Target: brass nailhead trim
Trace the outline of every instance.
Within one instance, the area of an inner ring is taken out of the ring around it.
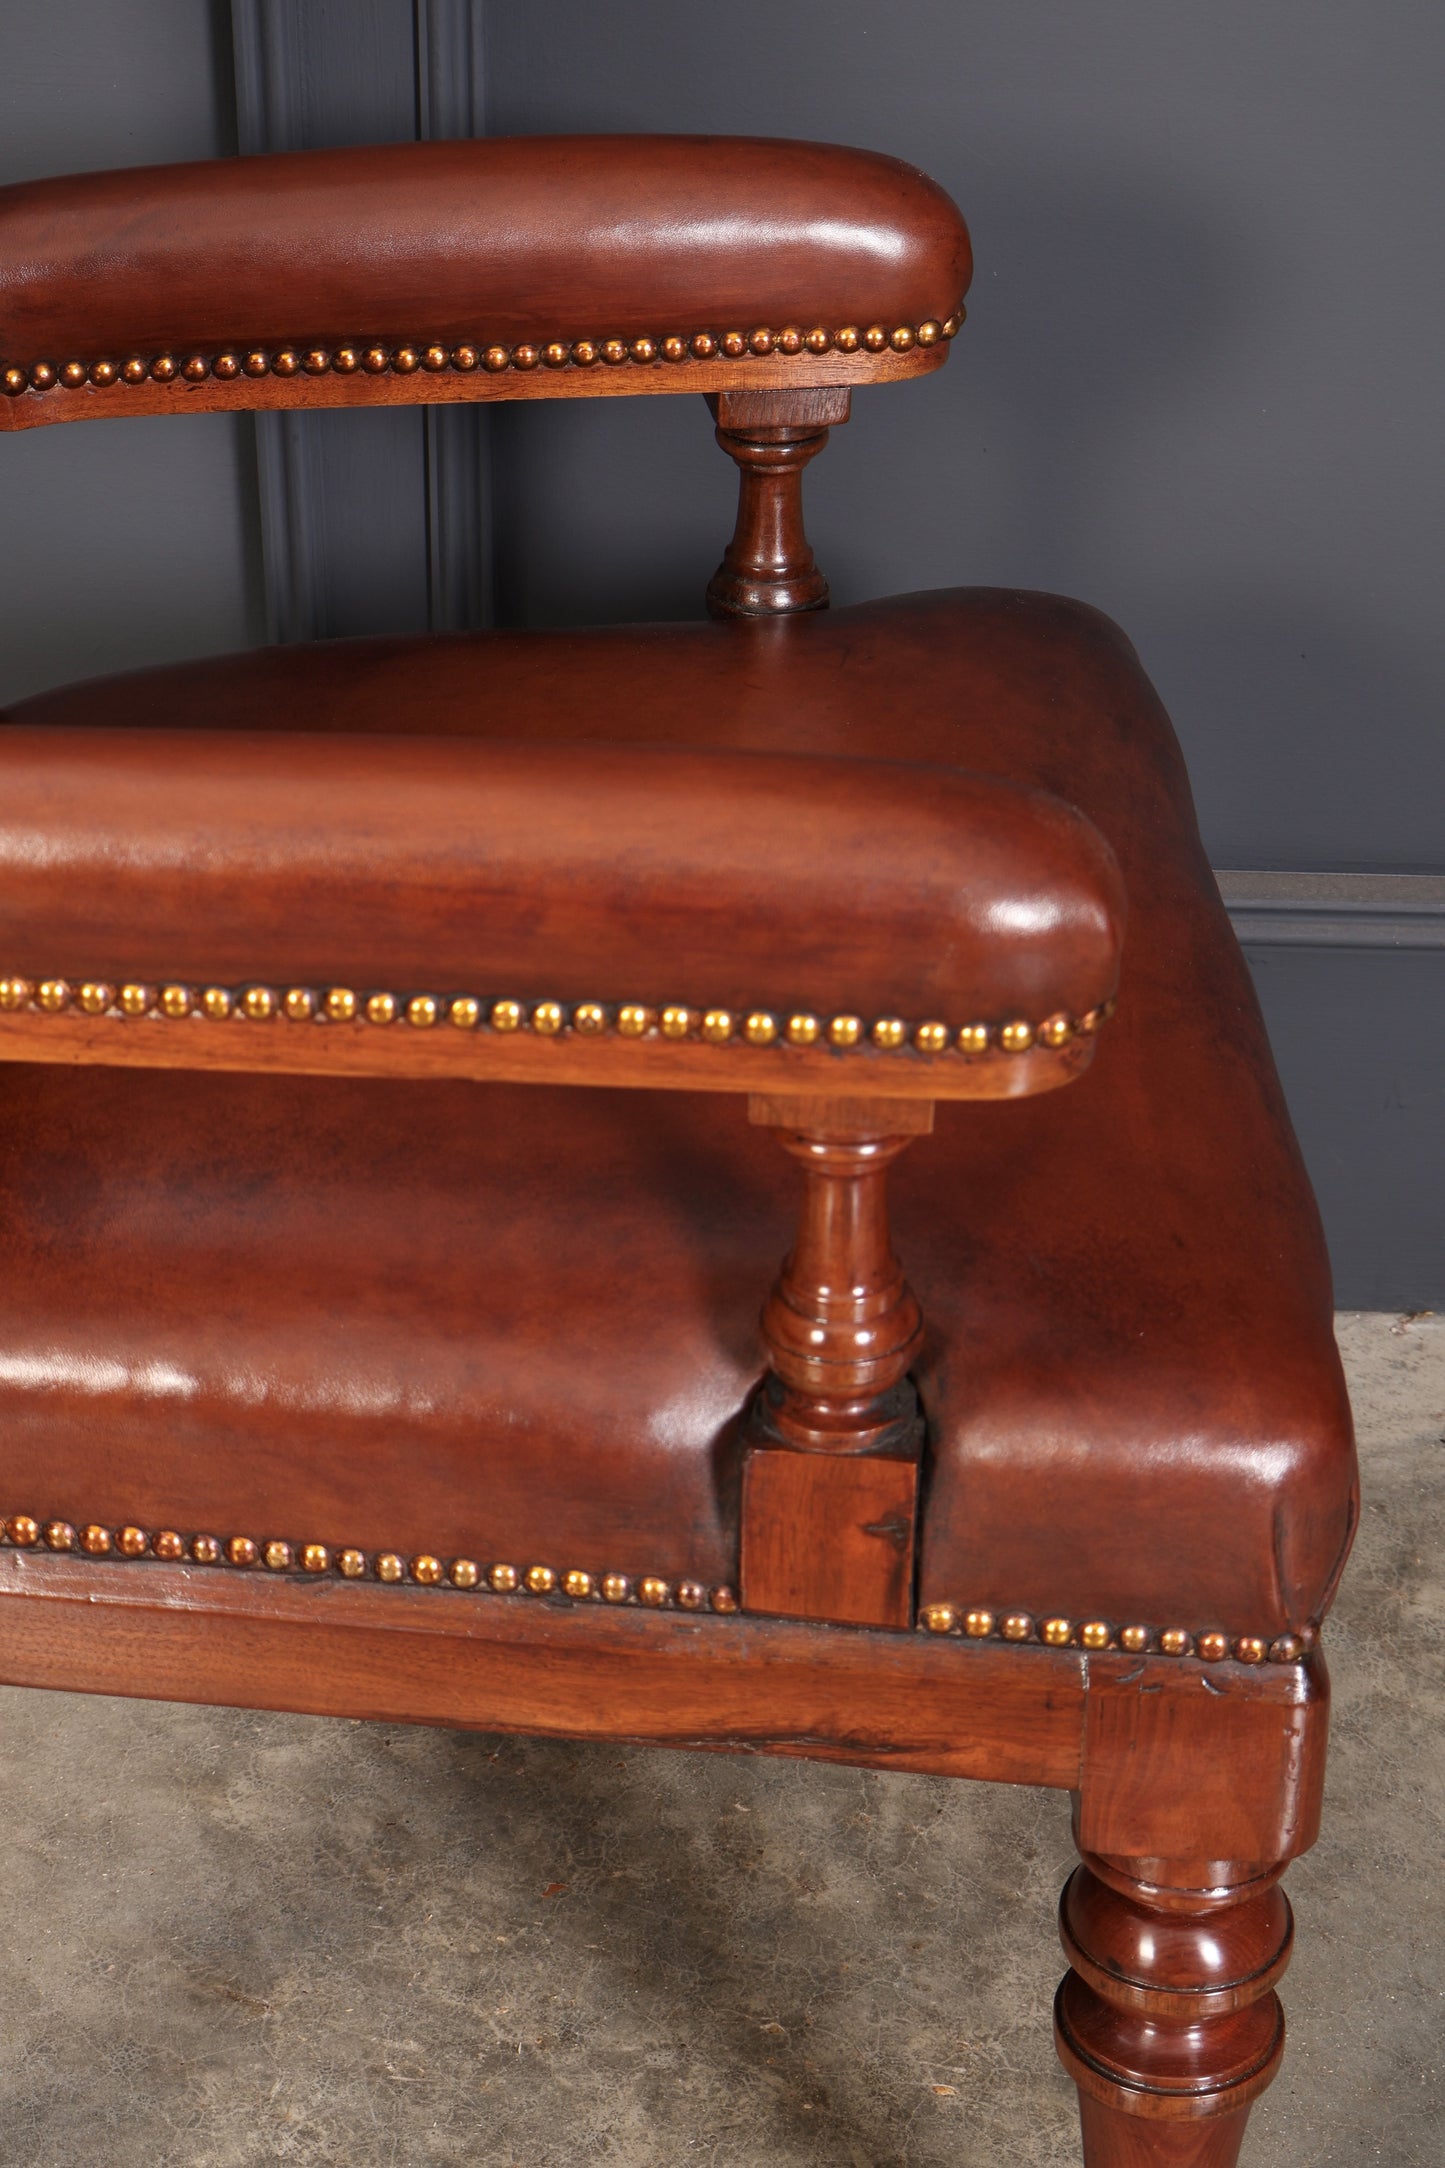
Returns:
[[[840,1054],[870,1046],[881,1053],[978,1056],[992,1049],[1017,1054],[1039,1045],[1056,1051],[1075,1037],[1094,1035],[1115,1011],[1113,999],[1077,1017],[1058,1012],[1036,1025],[1020,1019],[955,1027],[934,1019],[913,1024],[894,1015],[868,1023],[856,1015],[819,1016],[669,1005],[525,1002],[516,999],[328,988],[163,984],[0,977],[0,1012],[33,1009],[53,1016],[73,1007],[88,1015],[263,1023],[278,1020],[321,1025],[365,1020],[371,1026],[432,1030],[445,1023],[458,1030],[553,1037],[564,1035],[696,1042],[717,1046],[827,1045]]]
[[[1043,1616],[937,1603],[923,1608],[918,1621],[919,1631],[978,1640],[1000,1639],[1060,1648],[1073,1646],[1091,1650],[1119,1649],[1131,1654],[1161,1654],[1175,1658],[1195,1655],[1207,1662],[1231,1660],[1247,1664],[1300,1662],[1306,1652],[1306,1642],[1298,1635],[1232,1637],[1216,1630],[1191,1631],[1177,1627],[1161,1628],[1140,1624],[1117,1625],[1101,1619],[1077,1621],[1061,1616]]]
[[[16,1515],[0,1520],[0,1542],[19,1549],[78,1550],[93,1558],[154,1559],[313,1578],[328,1575],[428,1588],[479,1589],[506,1595],[563,1596],[574,1604],[593,1602],[733,1614],[740,1608],[732,1588],[691,1579],[672,1581],[656,1575],[631,1576],[538,1564],[522,1566],[421,1552],[411,1555],[273,1538],[185,1536],[174,1530],[149,1531],[130,1524],[115,1530],[91,1522],[78,1528],[66,1522]]]
[[[574,1605],[592,1602],[732,1614],[740,1607],[732,1587],[651,1575],[633,1576],[538,1564],[525,1566],[421,1552],[407,1558],[396,1552],[237,1536],[221,1539],[205,1533],[186,1537],[174,1530],[149,1531],[128,1523],[118,1529],[17,1515],[0,1520],[0,1542],[17,1548],[84,1553],[93,1558],[184,1560],[202,1565],[312,1577],[335,1574],[348,1579],[371,1578],[385,1583],[535,1597],[561,1597]],[[934,1635],[1178,1657],[1195,1655],[1204,1661],[1291,1664],[1303,1660],[1308,1645],[1301,1635],[1231,1636],[1214,1629],[1198,1631],[1010,1612],[937,1603],[921,1611],[917,1630]]]
[[[10,365],[0,373],[0,387],[9,396],[35,391],[174,381],[203,382],[208,375],[226,383],[244,374],[253,377],[367,373],[409,375],[418,372],[532,371],[541,363],[549,370],[625,364],[648,367],[660,361],[673,365],[758,356],[817,357],[830,352],[906,353],[916,346],[928,347],[956,336],[967,313],[962,303],[945,319],[889,329],[883,326],[799,329],[702,332],[625,340],[613,338],[487,346],[426,344],[314,346],[191,354],[179,360],[174,355],[56,364]]]

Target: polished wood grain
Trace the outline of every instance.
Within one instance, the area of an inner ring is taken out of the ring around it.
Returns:
[[[716,617],[783,614],[827,606],[829,589],[805,536],[802,511],[802,476],[807,465],[826,445],[830,428],[848,420],[850,395],[846,390],[818,391],[775,397],[756,392],[725,394],[708,402],[717,420],[716,440],[738,466],[740,480],[738,513],[734,534],[705,594],[709,612]]]
[[[796,1239],[762,1314],[772,1378],[759,1416],[770,1439],[797,1452],[834,1458],[910,1451],[919,1421],[916,1392],[904,1383],[923,1336],[920,1310],[892,1248],[887,1213],[887,1171],[912,1140],[911,1135],[830,1121],[822,1107],[780,1125],[779,1140],[803,1175]],[[754,1097],[749,1119],[772,1124],[777,1108]]]
[[[1071,1967],[1055,2004],[1056,2041],[1062,2061],[1080,2090],[1087,2168],[1129,2168],[1181,2161],[1197,2168],[1232,2168],[1250,2104],[1274,2078],[1283,2050],[1284,2024],[1275,1987],[1290,1959],[1293,1929],[1290,1907],[1276,1884],[1282,1862],[1266,1867],[1220,1860],[1126,1861],[1087,1853],[1060,1902],[1061,1939]],[[1160,2127],[1207,2131],[1177,2145],[1160,2141]]]
[[[798,1451],[751,1442],[746,1449],[742,1493],[741,1593],[744,1610],[835,1623],[904,1628],[911,1623],[919,1490],[919,1441],[914,1437],[909,1450],[851,1458]],[[771,1410],[759,1410],[761,1429]]]
[[[1326,1726],[1302,1720],[1298,1709],[1277,1708],[1274,1726],[1261,1728],[1230,1676],[1217,1677],[1206,1667],[1192,1696],[1173,1692],[1157,1658],[1099,1673],[1091,1700],[1084,1744],[1085,1781],[1078,1813],[1079,1846],[1102,1853],[1177,1858],[1194,1854],[1204,1828],[1218,1857],[1283,1859],[1294,1856],[1317,1840],[1323,1785]],[[1267,1817],[1261,1822],[1259,1794],[1238,1778],[1242,1762],[1269,1772]]]
[[[917,1392],[907,1374],[923,1336],[920,1311],[891,1247],[886,1200],[886,1171],[924,1123],[908,1106],[894,1131],[886,1105],[842,1109],[754,1097],[749,1119],[772,1128],[803,1174],[797,1236],[762,1315],[770,1369],[751,1411],[745,1446],[741,1555],[742,1592],[745,1609],[859,1624],[904,1627],[911,1624],[922,1425]]]
[[[1236,2168],[1250,2110],[1246,2108],[1203,2121],[1162,2123],[1143,2119],[1081,2092],[1079,2104],[1085,2168]]]
[[[1082,1758],[1087,1708],[1101,1678],[1121,1661],[1064,1651],[940,1642],[930,1637],[748,1617],[699,1617],[534,1598],[290,1578],[146,1561],[127,1563],[15,1552],[0,1549],[0,1678],[10,1684],[536,1734],[782,1754],[1072,1790],[1098,1780]],[[1267,1831],[1279,1775],[1268,1745],[1280,1709],[1292,1710],[1301,1728],[1325,1724],[1328,1689],[1315,1665],[1242,1677],[1237,1691],[1255,1714],[1263,1753],[1236,1742],[1238,1785]],[[1172,1684],[1184,1699],[1200,1698],[1200,1666],[1181,1663]],[[1187,1794],[1191,1766],[1182,1755],[1168,1789]]]

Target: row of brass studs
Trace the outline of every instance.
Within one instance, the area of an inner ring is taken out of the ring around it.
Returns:
[[[320,1575],[470,1591],[485,1587],[498,1594],[561,1595],[573,1601],[734,1614],[739,1607],[732,1588],[648,1575],[596,1574],[577,1568],[560,1571],[548,1565],[517,1566],[421,1553],[407,1559],[401,1553],[236,1536],[223,1540],[203,1533],[187,1539],[175,1531],[44,1521],[22,1514],[0,1521],[0,1539],[18,1548],[132,1559],[150,1556],[162,1561]],[[1194,1656],[1211,1663],[1230,1659],[1250,1665],[1299,1662],[1306,1652],[1304,1639],[1291,1633],[1272,1638],[1132,1625],[1116,1628],[1104,1621],[1077,1622],[1057,1616],[1040,1619],[1023,1612],[1002,1613],[936,1604],[924,1608],[918,1624],[927,1633],[1101,1651],[1117,1648],[1134,1655]]]
[[[370,1577],[384,1583],[473,1590],[485,1587],[498,1594],[562,1595],[576,1602],[599,1601],[609,1604],[734,1613],[739,1607],[730,1587],[649,1575],[597,1574],[575,1568],[563,1571],[542,1564],[525,1567],[420,1553],[408,1559],[399,1553],[235,1536],[223,1540],[203,1533],[187,1539],[171,1529],[152,1532],[130,1525],[113,1530],[98,1524],[75,1525],[20,1515],[0,1522],[0,1538],[19,1548],[133,1559],[150,1556],[159,1560],[317,1576],[335,1573],[351,1581]]]
[[[676,1042],[697,1039],[716,1046],[736,1041],[764,1048],[780,1041],[799,1048],[823,1044],[845,1051],[868,1041],[881,1050],[982,1055],[993,1045],[1008,1053],[1022,1053],[1038,1045],[1057,1051],[1077,1036],[1092,1036],[1114,1011],[1112,999],[1075,1019],[1061,1011],[1036,1025],[1018,1018],[996,1027],[981,1023],[956,1028],[932,1019],[912,1026],[901,1018],[881,1018],[869,1025],[859,1016],[796,1014],[781,1018],[769,1012],[625,1004],[489,1001],[468,995],[446,998],[427,993],[405,997],[391,992],[359,993],[352,989],[273,988],[255,983],[242,988],[88,981],[74,985],[58,977],[36,981],[14,976],[0,979],[0,1011],[32,1007],[52,1015],[73,1007],[96,1018],[109,1013],[134,1018],[157,1014],[176,1021],[196,1015],[218,1021],[235,1017],[260,1022],[280,1017],[299,1022],[365,1022],[381,1027],[401,1021],[422,1030],[445,1022],[466,1032],[484,1027],[502,1035],[525,1031],[552,1038],[569,1029],[582,1036],[659,1037]]]
[[[1040,1619],[1023,1612],[997,1614],[987,1609],[961,1610],[947,1603],[925,1607],[919,1621],[922,1630],[935,1634],[952,1634],[980,1640],[998,1637],[1015,1644],[1037,1641],[1054,1648],[1077,1646],[1092,1651],[1120,1649],[1132,1654],[1158,1654],[1179,1658],[1194,1655],[1209,1663],[1231,1659],[1248,1664],[1298,1662],[1305,1653],[1305,1643],[1298,1635],[1286,1634],[1271,1639],[1255,1636],[1232,1637],[1218,1630],[1194,1633],[1178,1628],[1157,1629],[1142,1625],[1115,1626],[1103,1621],[1078,1622],[1059,1616]]]
[[[181,360],[167,353],[147,360],[137,356],[120,363],[109,360],[7,367],[0,380],[6,393],[123,385],[247,377],[341,374],[398,374],[521,370],[608,365],[697,362],[754,357],[894,352],[901,354],[955,337],[965,314],[961,306],[952,316],[912,326],[800,330],[796,327],[666,336],[480,346],[349,345],[193,354]]]

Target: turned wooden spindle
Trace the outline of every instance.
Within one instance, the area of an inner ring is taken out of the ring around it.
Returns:
[[[782,1143],[803,1172],[798,1235],[761,1317],[771,1367],[748,1416],[744,1473],[741,1581],[743,1608],[837,1622],[897,1626],[911,1624],[914,1545],[922,1424],[916,1392],[907,1374],[922,1335],[919,1309],[892,1251],[886,1207],[886,1170],[914,1136],[932,1128],[929,1103],[798,1101],[753,1097],[750,1119],[779,1129]]]
[[[803,469],[826,444],[830,428],[848,420],[850,395],[846,388],[825,387],[797,393],[722,393],[707,400],[717,420],[716,440],[738,465],[740,481],[735,533],[706,591],[707,608],[714,617],[769,616],[825,608],[829,589],[804,533],[801,491]]]
[[[1291,1907],[1277,1883],[1282,1868],[1204,1861],[1126,1861],[1085,1852],[1061,1899],[1060,1930],[1070,1966],[1055,2003],[1055,2037],[1061,2059],[1078,2087],[1086,2168],[1235,2168],[1250,2106],[1275,2075],[1283,2049],[1284,2023],[1275,1985],[1288,1964],[1292,1938]]]

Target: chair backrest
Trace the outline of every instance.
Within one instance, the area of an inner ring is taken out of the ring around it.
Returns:
[[[891,381],[938,367],[959,324],[972,262],[965,225],[951,200],[918,170],[876,153],[790,141],[659,136],[504,138],[300,153],[81,175],[0,188],[0,429],[116,415],[676,392],[789,394]]]

